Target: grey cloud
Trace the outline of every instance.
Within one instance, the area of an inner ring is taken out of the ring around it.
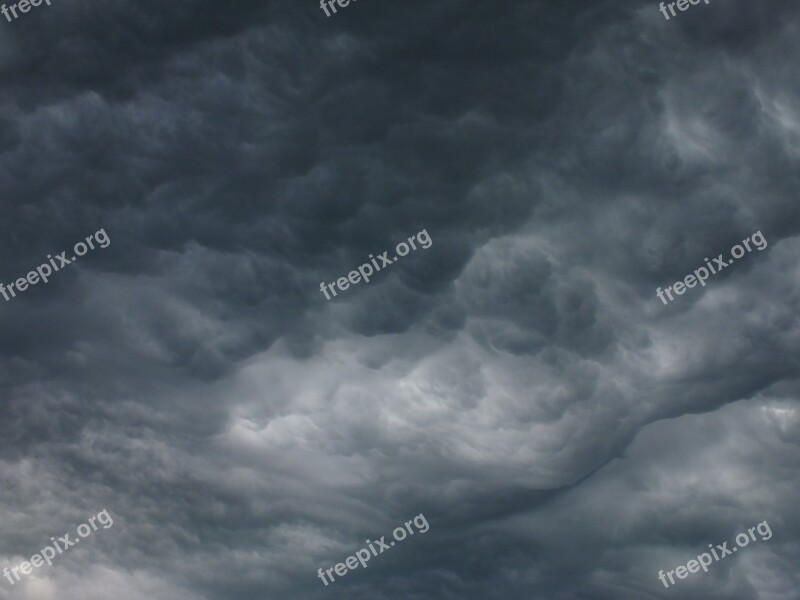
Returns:
[[[3,565],[12,566],[106,507],[115,524],[13,588],[0,579],[0,599],[165,598],[169,600],[284,598],[686,598],[792,600],[797,598],[797,506],[798,197],[797,8],[789,2],[711,1],[665,22],[655,2],[356,2],[328,19],[315,3],[107,2],[54,1],[3,27],[0,43],[0,197],[4,211],[2,282],[8,283],[102,227],[113,241],[0,307],[1,478]],[[766,519],[775,535],[668,591],[655,576]],[[770,244],[664,307],[654,293],[760,229]],[[326,588],[315,572],[333,565],[422,512],[431,527]],[[328,302],[318,288],[425,228],[434,242]]]

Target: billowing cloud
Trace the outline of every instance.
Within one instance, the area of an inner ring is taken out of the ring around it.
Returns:
[[[247,0],[239,3],[55,0],[0,26],[0,198],[5,214],[0,281],[7,285],[103,227],[112,241],[0,305],[2,407],[0,457],[0,566],[13,567],[106,507],[116,521],[13,586],[0,577],[0,600],[118,599],[415,598],[792,600],[798,598],[798,370],[800,105],[796,88],[798,8],[786,1],[711,0],[665,21],[654,2],[355,2],[328,18],[316,4]],[[666,589],[656,576],[766,520],[775,534]],[[431,526],[326,587],[316,576],[420,513]],[[655,295],[758,230],[768,243],[665,306]],[[319,289],[425,228],[433,241],[328,301]]]

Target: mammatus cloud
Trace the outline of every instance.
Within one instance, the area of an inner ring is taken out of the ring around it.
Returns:
[[[235,7],[196,0],[179,3],[54,1],[0,26],[0,191],[5,217],[1,282],[17,281],[51,255],[102,229],[113,242],[10,301],[0,300],[2,406],[0,458],[1,566],[15,566],[107,506],[115,525],[0,592],[0,600],[92,599],[245,600],[260,598],[465,598],[798,599],[798,303],[798,135],[796,7],[780,0],[701,3],[667,22],[655,2],[356,2],[327,19],[317,3],[239,2]],[[655,293],[759,230],[769,244],[664,306]],[[774,535],[666,589],[657,576],[766,520]],[[326,587],[316,576],[421,513],[431,527]],[[434,242],[328,300],[319,289],[424,229]]]

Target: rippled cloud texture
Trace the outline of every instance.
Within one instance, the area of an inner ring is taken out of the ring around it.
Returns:
[[[0,579],[0,600],[529,599],[794,600],[800,598],[800,413],[798,409],[800,338],[800,187],[799,6],[787,0],[711,0],[666,22],[654,1],[361,0],[328,19],[315,1],[54,0],[51,6],[0,26],[0,196],[3,212],[0,281],[9,282],[102,227],[113,243],[0,307],[0,523],[0,566],[14,566],[105,507],[116,524],[13,586]],[[759,229],[769,244],[665,307],[654,293]],[[656,576],[766,519],[775,535],[666,590]],[[316,574],[422,512],[431,528],[326,588]],[[328,302],[318,287],[425,228],[434,243]]]

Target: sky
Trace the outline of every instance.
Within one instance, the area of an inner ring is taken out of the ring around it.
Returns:
[[[0,576],[0,600],[484,600],[800,600],[800,265],[800,82],[800,5],[786,0],[709,0],[666,19],[654,0],[355,0],[328,17],[315,1],[53,0],[0,25],[0,280],[6,287],[87,238],[110,239],[0,305],[0,567],[15,567],[105,509],[113,520],[16,583]],[[328,584],[317,575],[421,514],[429,526]],[[658,577],[765,521],[771,531],[701,571],[664,585]],[[431,241],[328,300],[321,289],[414,235]],[[664,302],[656,295],[748,239],[752,248],[719,273]]]

